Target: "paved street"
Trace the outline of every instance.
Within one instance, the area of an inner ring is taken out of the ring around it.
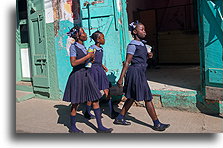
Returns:
[[[127,119],[132,123],[131,126],[114,125],[113,120],[108,117],[108,105],[102,105],[103,117],[102,119],[105,126],[107,127],[111,127],[114,129],[113,133],[218,133],[223,132],[223,117],[216,117],[199,113],[194,113],[183,111],[168,109],[165,108],[157,109],[157,113],[160,121],[166,123],[170,123],[171,125],[166,131],[162,132],[153,131],[151,127],[152,125],[152,121],[149,117],[144,107],[139,107],[133,106],[130,110]],[[22,102],[16,103],[16,132],[19,133],[68,133],[69,121],[69,116],[70,108],[69,103],[61,101],[56,101],[46,100],[34,98],[34,99],[27,100]],[[84,110],[84,106],[81,104],[78,110],[77,121],[77,127],[84,131],[86,133],[96,133],[96,119],[86,120],[83,116],[82,110]],[[121,102],[116,110],[119,111],[122,106]]]

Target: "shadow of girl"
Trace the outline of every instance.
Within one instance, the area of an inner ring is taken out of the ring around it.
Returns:
[[[71,126],[70,123],[70,113],[71,105],[67,106],[68,105],[55,105],[54,108],[57,108],[57,113],[59,117],[58,116],[57,124],[62,124],[68,128],[68,132],[70,127]],[[86,119],[83,115],[77,112],[76,117],[76,121],[79,123],[84,123],[88,126],[95,130],[96,132],[97,128],[97,127]],[[82,108],[82,105],[80,105],[79,104],[78,111],[82,110],[83,106]]]
[[[137,124],[143,125],[144,126],[149,127],[153,129],[153,126],[149,124],[139,120],[132,116],[131,117],[131,113],[127,112],[126,115],[126,119],[131,121]],[[108,116],[110,116],[109,112],[109,108],[107,104],[108,103],[103,103],[107,101],[106,100],[104,100],[100,102],[100,107],[103,115],[104,114]],[[121,110],[120,108],[119,110],[118,104],[115,104],[114,109],[115,107],[115,111],[120,112]]]
[[[141,125],[152,128],[153,130],[153,126],[149,124],[139,120],[132,116],[130,116],[130,113],[127,113],[126,115],[126,119]]]

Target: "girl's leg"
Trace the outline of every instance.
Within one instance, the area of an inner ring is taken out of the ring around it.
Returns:
[[[118,115],[113,123],[116,124],[126,125],[130,125],[132,123],[125,121],[124,116],[125,116],[127,112],[130,108],[132,105],[134,101],[133,99],[127,99],[125,102],[123,107],[119,115]]]
[[[86,110],[84,114],[84,117],[90,120],[90,119],[94,119],[95,117],[96,116],[92,115],[90,111],[91,111],[92,107],[92,102],[91,101],[87,101],[86,106]]]
[[[107,99],[110,99],[109,89],[104,89],[106,90],[103,90]]]
[[[128,111],[132,105],[134,101],[134,99],[127,99],[125,102],[123,107],[120,113],[121,115],[125,116]]]
[[[154,120],[158,120],[158,117],[157,117],[155,109],[153,104],[152,101],[145,101],[145,103],[146,109],[149,115],[152,119],[154,122]]]
[[[93,108],[95,115],[95,116],[97,123],[98,127],[98,131],[96,132],[105,133],[111,133],[113,129],[111,128],[107,128],[103,126],[101,119],[101,114],[100,110],[99,101],[94,101],[93,103],[92,101]]]
[[[145,101],[145,103],[146,109],[149,115],[153,121],[154,125],[154,130],[161,131],[163,131],[171,125],[169,124],[164,124],[159,121],[157,116],[156,113],[154,106],[152,102],[153,101]]]
[[[119,115],[117,114],[119,113],[115,112],[113,105],[111,96],[109,92],[109,89],[105,89],[104,92],[106,96],[107,101],[108,99],[109,111],[111,119],[113,119]]]
[[[71,127],[69,132],[74,133],[83,133],[83,131],[79,130],[76,126],[76,113],[78,104],[72,104],[71,109],[70,117],[70,121]]]

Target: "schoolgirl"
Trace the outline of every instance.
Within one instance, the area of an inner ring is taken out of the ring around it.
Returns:
[[[148,85],[146,77],[147,59],[148,58],[152,58],[153,54],[147,50],[145,43],[143,40],[145,38],[146,34],[145,28],[143,24],[137,21],[130,24],[129,27],[131,31],[131,33],[134,39],[129,44],[127,48],[127,54],[125,63],[124,63],[120,77],[117,83],[121,88],[121,85],[122,87],[124,75],[125,76],[125,80],[123,90],[124,94],[127,99],[119,115],[118,115],[113,123],[116,124],[126,125],[130,125],[131,123],[125,120],[124,116],[125,116],[127,112],[130,108],[134,101],[134,100],[138,101],[142,101],[144,100],[147,112],[152,119],[154,124],[153,129],[159,131],[163,131],[171,125],[167,124],[164,124],[159,121],[154,107],[152,101],[152,96],[149,85]]]
[[[110,113],[110,117],[113,119],[119,114],[114,110],[111,98],[109,91],[109,81],[106,75],[106,71],[107,73],[108,71],[107,67],[102,64],[103,54],[103,49],[101,45],[104,45],[105,43],[104,34],[98,30],[91,35],[92,40],[94,40],[95,44],[90,46],[89,49],[89,51],[91,51],[95,53],[94,61],[89,69],[90,73],[96,84],[99,90],[103,90],[103,91],[105,95],[108,100],[109,107]],[[91,104],[89,101],[86,106],[86,108],[85,117],[89,119],[92,118],[94,118],[90,112]]]
[[[70,47],[70,61],[72,68],[73,66],[73,71],[71,72],[67,82],[64,94],[63,100],[69,102],[71,102],[71,108],[70,119],[71,127],[69,131],[73,133],[83,133],[83,131],[79,130],[76,126],[76,116],[77,108],[80,103],[84,103],[88,101],[92,102],[93,109],[97,123],[98,127],[97,132],[111,133],[113,129],[104,127],[101,120],[101,116],[99,104],[99,98],[101,98],[101,94],[89,72],[85,66],[86,61],[94,56],[94,54],[92,53],[87,53],[87,50],[83,44],[83,42],[87,40],[87,36],[83,28],[76,26],[69,31],[68,35],[74,39],[75,39],[75,41]]]

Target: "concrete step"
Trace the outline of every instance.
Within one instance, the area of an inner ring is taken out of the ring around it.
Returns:
[[[154,101],[154,105],[159,104],[159,106],[171,108],[176,108],[182,110],[192,111],[195,112],[199,112],[198,107],[197,109],[197,105],[199,98],[200,97],[201,97],[197,91],[184,91],[178,90],[180,91],[162,90],[151,90],[153,95]]]
[[[33,98],[35,96],[34,93],[25,91],[16,90],[16,102],[19,102],[27,100]]]
[[[33,87],[31,82],[19,81],[17,82],[16,83],[16,90],[25,91],[29,92],[33,92]]]

